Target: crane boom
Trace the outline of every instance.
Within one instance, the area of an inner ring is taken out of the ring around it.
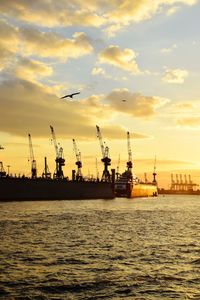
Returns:
[[[32,135],[28,134],[29,142],[30,157],[31,163],[31,170],[32,178],[37,178],[37,174],[36,161],[34,157],[33,147],[32,142],[31,136]]]
[[[103,158],[105,157],[105,149],[102,138],[101,132],[99,126],[96,125],[97,132],[97,136],[99,139],[101,150]]]
[[[52,136],[52,138],[54,145],[57,158],[59,155],[59,151],[56,139],[56,137],[53,126],[50,125],[51,132]]]

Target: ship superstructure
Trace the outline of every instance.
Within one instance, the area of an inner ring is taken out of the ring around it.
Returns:
[[[117,177],[115,184],[115,193],[117,197],[126,197],[131,198],[138,197],[142,197],[157,196],[158,193],[156,179],[156,171],[155,166],[154,164],[153,182],[148,182],[146,178],[145,182],[141,182],[135,175],[132,170],[133,166],[132,155],[130,140],[130,134],[131,133],[127,132],[127,141],[128,157],[127,166],[126,164],[127,169],[122,174]]]

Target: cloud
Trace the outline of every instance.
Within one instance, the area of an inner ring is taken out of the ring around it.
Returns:
[[[103,50],[99,53],[99,62],[102,63],[106,63],[117,67],[123,70],[127,71],[131,73],[136,74],[140,73],[140,71],[135,59],[136,59],[136,53],[132,50],[127,48],[123,50],[121,50],[118,46],[114,46],[112,45],[107,48]]]
[[[111,107],[115,110],[119,112],[122,112],[138,118],[147,119],[155,114],[156,109],[164,105],[170,101],[168,100],[163,98],[147,96],[137,93],[132,93],[126,89],[114,89],[106,98]],[[122,100],[126,100],[127,101],[122,101]]]
[[[18,78],[20,78],[31,81],[35,81],[39,77],[47,77],[52,75],[53,74],[53,70],[49,65],[48,67],[45,63],[33,60],[25,59],[26,58],[23,58],[19,59],[17,64],[15,68],[15,73]]]
[[[70,58],[77,58],[92,52],[93,48],[88,38],[85,33],[81,32],[77,32],[73,35],[72,39],[68,39],[64,38],[58,34],[53,32],[42,32],[38,30],[30,28],[25,28],[20,30],[21,42],[21,52],[25,55],[30,55],[34,54],[43,57],[49,57],[58,58],[66,62]]]
[[[189,117],[178,119],[176,120],[176,124],[182,127],[192,128],[195,129],[199,129],[200,125],[200,117],[196,116],[198,117]]]
[[[180,7],[174,6],[170,8],[169,8],[167,12],[167,15],[170,16],[176,13],[179,8]]]
[[[110,125],[105,125],[103,126],[101,131],[103,132],[103,136],[107,138],[116,139],[116,140],[127,139],[127,132],[126,128],[124,128],[120,126],[115,124],[116,125],[112,126],[109,124]],[[151,136],[143,133],[135,132],[134,133],[130,132],[131,136],[131,138],[138,139],[148,139],[153,137]]]
[[[101,123],[105,129],[105,133],[109,138],[116,139],[126,139],[126,129],[118,124],[114,123],[110,124],[112,117],[115,113],[120,111],[126,114],[143,118],[154,114],[154,110],[161,105],[163,105],[162,101],[155,98],[140,96],[142,95],[133,94],[126,90],[116,90],[107,96],[108,103],[105,103],[105,95],[93,95],[88,98],[74,101],[61,101],[55,94],[56,89],[44,85],[18,78],[7,77],[0,83],[1,105],[1,114],[0,125],[1,131],[13,135],[24,136],[29,132],[35,136],[40,137],[45,137],[49,136],[49,125],[55,126],[56,129],[63,138],[69,138],[76,137],[81,140],[90,140],[94,138],[96,134],[95,129],[95,124]],[[122,96],[126,98],[130,103],[126,109],[118,104],[114,104],[118,99],[122,100]],[[136,131],[133,136],[136,138],[150,138],[150,136]],[[25,65],[28,65],[32,71],[31,66],[35,67],[35,63],[25,61]],[[36,68],[38,67],[36,62]]]
[[[92,70],[92,75],[105,75],[105,70],[102,68],[98,67],[94,67]]]
[[[194,109],[194,107],[193,103],[189,102],[181,102],[183,103],[178,103],[174,105],[174,107],[179,109],[180,110],[187,110],[190,109],[188,110]]]
[[[91,26],[100,26],[104,23],[104,19],[102,15],[100,17],[96,12],[98,7],[95,3],[95,1],[88,1],[86,10],[86,4],[81,1],[71,0],[73,1],[64,0],[60,1],[48,0],[35,0],[34,2],[27,0],[23,0],[19,2],[14,0],[0,0],[0,10],[5,16],[9,15],[25,22],[36,24],[40,24],[42,26],[52,27],[59,26],[70,26],[74,25]]]
[[[183,69],[166,69],[163,78],[162,78],[164,82],[171,83],[175,83],[180,84],[184,83],[184,82],[188,75],[188,71]]]
[[[161,53],[171,53],[175,48],[176,50],[177,46],[178,45],[174,44],[170,47],[168,48],[163,48],[161,49]]]
[[[36,1],[24,0],[19,1],[13,0],[0,0],[0,9],[3,15],[18,19],[24,22],[31,23],[38,25],[52,28],[56,26],[64,27],[69,26],[87,26],[100,27],[104,26],[105,31],[110,35],[112,35],[122,28],[129,25],[134,22],[140,22],[152,18],[157,13],[164,11],[167,15],[174,13],[177,8],[184,4],[185,5],[193,5],[197,3],[197,0],[159,0],[155,1],[145,0],[126,0],[122,1],[116,0],[112,0],[108,1],[104,0],[88,0],[86,5],[84,1],[78,0],[70,0],[72,1],[64,0],[60,1],[48,0],[34,0]]]
[[[15,27],[10,25],[6,22],[4,20],[0,20],[0,65],[0,70],[4,69],[9,63],[12,58],[14,57],[18,47],[18,31]]]

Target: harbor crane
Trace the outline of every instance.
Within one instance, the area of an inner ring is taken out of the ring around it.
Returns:
[[[44,161],[44,166],[45,164],[44,170],[42,174],[42,178],[50,179],[51,178],[51,174],[49,170],[49,168],[47,163],[47,159],[45,156]]]
[[[82,181],[83,179],[82,172],[82,168],[81,153],[78,149],[76,143],[75,139],[73,139],[73,147],[76,157],[76,163],[77,167],[76,178],[77,181]]]
[[[131,133],[127,132],[127,144],[128,154],[127,169],[129,172],[132,172],[133,163],[132,162],[132,154],[130,140],[130,134]]]
[[[3,177],[7,176],[6,175],[6,173],[3,166],[3,162],[0,162],[0,178]]]
[[[156,157],[155,155],[154,165],[153,178],[153,183],[156,184],[157,184],[156,177],[157,173],[156,172]],[[173,178],[172,179],[173,181]]]
[[[37,172],[36,161],[34,157],[33,147],[32,143],[32,139],[30,134],[28,134],[29,142],[30,157],[31,165],[31,177],[32,179],[36,179],[37,177]]]
[[[104,143],[103,142],[101,132],[99,126],[96,125],[97,132],[97,136],[99,139],[101,149],[102,153],[102,158],[101,160],[104,164],[104,168],[101,181],[108,181],[109,183],[110,179],[110,174],[108,168],[109,165],[111,165],[111,159],[109,157],[109,149],[107,145],[106,147]]]
[[[131,133],[127,132],[127,146],[128,154],[127,169],[127,175],[130,180],[132,180],[133,175],[132,174],[132,169],[133,165],[132,160],[132,154],[131,147],[130,138],[130,134]]]
[[[120,161],[120,155],[119,153],[117,166],[116,170],[117,172],[116,173],[117,179],[119,179],[119,175],[120,175],[119,171]]]
[[[56,139],[55,131],[54,130],[53,126],[50,125],[51,132],[55,150],[56,154],[56,160],[55,158],[56,165],[56,169],[54,173],[53,177],[57,179],[63,179],[64,177],[64,176],[63,172],[62,167],[65,166],[65,159],[63,157],[63,148],[59,146],[58,145]]]

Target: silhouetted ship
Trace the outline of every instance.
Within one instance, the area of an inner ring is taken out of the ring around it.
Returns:
[[[171,185],[169,189],[159,188],[158,190],[160,195],[161,194],[182,195],[200,195],[200,190],[198,189],[198,185],[191,180],[191,176],[189,174],[187,178],[187,175],[182,176],[184,175],[180,174],[176,174],[174,179],[174,177],[172,173],[171,176]]]
[[[132,177],[132,173],[127,170],[123,173],[121,175],[115,183],[115,195],[118,197],[125,197],[129,198],[142,197],[153,197],[158,195],[158,191],[156,181],[155,183],[151,182],[142,182],[137,178]]]
[[[1,177],[0,180],[0,201],[17,200],[63,200],[86,199],[113,199],[115,196],[112,184],[107,182],[83,181],[71,181],[64,179],[49,179],[41,178],[33,179],[29,178]]]
[[[127,133],[128,157],[127,166],[127,170],[120,175],[117,171],[117,178],[115,182],[115,195],[118,197],[125,197],[129,198],[140,197],[153,197],[158,195],[158,192],[156,178],[156,167],[154,163],[153,182],[148,182],[145,175],[145,182],[141,182],[132,172],[133,163],[132,162],[132,155],[130,143],[130,136],[128,131]]]

